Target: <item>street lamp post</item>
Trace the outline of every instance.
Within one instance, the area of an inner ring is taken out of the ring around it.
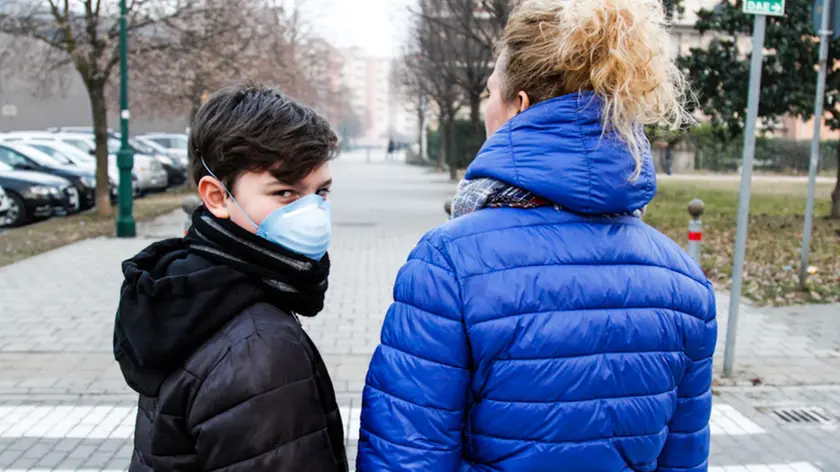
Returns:
[[[136,237],[136,224],[132,212],[133,201],[132,180],[132,172],[134,157],[133,151],[129,144],[129,120],[130,116],[128,98],[128,84],[127,11],[126,0],[120,0],[120,90],[121,146],[118,152],[119,184],[118,199],[119,212],[116,225],[116,236],[122,238]]]

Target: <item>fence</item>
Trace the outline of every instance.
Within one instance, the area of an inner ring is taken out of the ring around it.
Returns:
[[[741,166],[743,139],[737,138],[727,141],[708,131],[701,130],[687,135],[673,148],[673,171],[679,173],[700,170],[715,172],[737,172]],[[807,174],[809,169],[811,140],[795,140],[783,138],[758,137],[756,141],[755,154],[755,170],[763,172],[794,174]],[[474,151],[479,148],[484,139],[483,133],[478,137],[469,120],[456,120],[456,151],[458,167],[467,167],[474,157]],[[821,157],[818,171],[823,172],[836,170],[838,165],[838,147],[840,141],[833,140],[821,142]],[[428,156],[431,163],[436,162],[441,137],[436,129],[428,133]],[[653,153],[658,169],[664,171],[664,150],[653,148]]]
[[[481,146],[485,139],[484,132],[477,133],[476,129],[469,120],[459,120],[455,121],[455,151],[457,158],[457,164],[459,168],[465,168],[471,163],[475,156],[476,152]],[[430,162],[436,162],[438,154],[440,151],[440,137],[439,128],[428,132],[428,154]],[[449,161],[443,164],[448,165]]]
[[[809,169],[811,141],[807,140],[795,140],[780,138],[769,138],[761,137],[756,140],[755,157],[755,169],[759,171],[792,174],[806,174]],[[695,168],[699,170],[706,170],[716,172],[737,172],[741,164],[743,140],[737,139],[727,142],[706,137],[688,136],[685,141],[685,146],[689,149],[693,148],[695,155]],[[821,145],[821,157],[818,171],[828,171],[835,170],[838,164],[837,149],[838,141],[823,141]]]

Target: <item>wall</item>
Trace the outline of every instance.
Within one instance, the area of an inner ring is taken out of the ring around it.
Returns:
[[[672,151],[672,160],[671,169],[673,174],[684,173],[689,173],[695,170],[695,158],[696,154],[693,148],[682,144],[676,146]],[[653,148],[651,152],[656,167],[657,173],[665,174],[665,149]]]
[[[86,91],[76,72],[72,71],[69,75],[65,90],[44,99],[34,94],[31,85],[15,80],[4,80],[0,87],[0,106],[9,104],[17,106],[17,116],[13,118],[0,117],[0,131],[19,130],[38,130],[58,126],[92,126],[90,107]],[[147,132],[184,132],[188,124],[186,114],[183,118],[179,117],[168,118],[137,116],[133,117],[130,129],[132,134]],[[117,130],[119,126],[119,103],[108,103],[109,109],[108,127]]]

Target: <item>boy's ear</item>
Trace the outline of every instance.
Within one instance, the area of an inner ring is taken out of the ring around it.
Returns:
[[[198,186],[198,192],[202,199],[204,206],[216,217],[222,219],[226,219],[230,218],[230,211],[227,205],[227,201],[228,195],[223,185],[216,179],[210,176],[205,176],[200,179]]]

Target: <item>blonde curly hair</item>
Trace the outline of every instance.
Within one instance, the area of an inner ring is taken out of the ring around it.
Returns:
[[[614,132],[628,146],[636,162],[636,169],[631,179],[638,178],[642,167],[642,156],[649,146],[642,129],[646,125],[655,125],[669,129],[677,129],[694,119],[685,111],[685,98],[689,92],[685,78],[669,54],[669,24],[660,0],[526,0],[511,14],[500,45],[502,93],[505,100],[513,100],[520,90],[526,92],[532,104],[558,96],[584,91],[592,91],[603,100],[604,129]]]

